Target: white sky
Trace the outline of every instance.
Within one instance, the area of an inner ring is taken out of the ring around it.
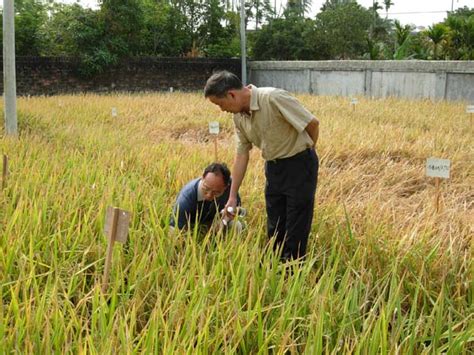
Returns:
[[[474,0],[392,0],[393,5],[389,8],[388,18],[393,19],[397,19],[403,24],[413,24],[417,26],[429,26],[435,23],[443,21],[447,15],[446,11],[450,11],[452,5],[454,10],[460,7],[469,6],[467,7],[474,8]],[[314,14],[318,12],[325,0],[313,0],[313,8]],[[359,4],[367,8],[372,6],[372,0],[356,0]],[[385,17],[385,9],[383,6],[383,0],[377,0],[383,9],[378,11],[381,17]],[[421,12],[416,14],[405,14],[409,12]],[[439,12],[441,13],[429,13],[432,12]]]
[[[397,19],[403,24],[413,24],[417,26],[429,26],[435,23],[443,21],[446,17],[446,12],[451,10],[451,5],[455,11],[457,8],[467,6],[473,9],[474,5],[474,0],[391,0],[395,4],[390,7],[388,17],[391,19]],[[313,0],[312,13],[313,17],[320,9],[325,0]],[[93,7],[97,6],[97,0],[79,0],[78,2],[83,6]],[[372,0],[358,0],[359,4],[367,8],[372,6]],[[68,4],[77,0],[59,0]],[[380,16],[385,16],[385,9],[379,11]],[[383,0],[379,0],[379,4],[383,7]],[[276,0],[279,3],[287,0]],[[272,4],[275,0],[270,0]]]

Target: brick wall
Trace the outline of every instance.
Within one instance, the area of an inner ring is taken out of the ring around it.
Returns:
[[[240,76],[241,72],[241,64],[239,59],[175,58],[135,58],[124,60],[118,65],[109,68],[104,72],[90,78],[82,78],[78,73],[78,62],[72,58],[34,57],[16,57],[16,71],[17,95],[48,95],[64,93],[97,92],[103,93],[117,91],[135,92],[140,91],[167,91],[171,86],[176,90],[188,91],[202,90],[206,80],[214,70],[226,69]],[[3,79],[0,84],[1,91],[3,94]],[[3,77],[3,60],[0,68]]]

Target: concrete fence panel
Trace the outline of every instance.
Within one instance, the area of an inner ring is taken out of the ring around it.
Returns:
[[[416,73],[416,76],[409,72],[374,72],[372,75],[372,90],[371,95],[375,97],[395,97],[420,99],[424,98],[435,99],[435,93],[436,77],[434,73]]]
[[[322,95],[354,96],[360,96],[365,94],[365,71],[320,71],[322,72],[313,71],[311,77],[312,77],[311,84],[313,94]]]
[[[474,72],[472,73],[451,73],[447,74],[446,85],[446,100],[457,100],[460,98],[467,98],[472,103],[474,103]]]
[[[380,98],[397,97],[413,99],[449,100],[474,102],[474,61],[254,61],[249,63],[249,81],[258,86],[271,86],[283,88],[292,92],[307,93],[318,95],[357,96],[380,97]]]

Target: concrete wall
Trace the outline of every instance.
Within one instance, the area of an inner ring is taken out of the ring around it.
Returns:
[[[17,90],[18,95],[49,95],[65,93],[97,92],[102,93],[122,91],[129,92],[154,91],[165,91],[172,87],[176,90],[189,91],[202,91],[206,81],[214,70],[225,69],[232,71],[240,76],[241,68],[241,62],[237,59],[228,59],[216,60],[204,58],[158,58],[154,57],[142,58],[133,58],[121,61],[118,65],[108,68],[103,72],[92,77],[86,78],[78,74],[79,62],[73,58],[47,57],[16,57],[16,68]],[[0,80],[0,91],[3,92],[3,80]],[[0,71],[3,77],[3,65],[0,63]]]
[[[414,99],[451,100],[474,102],[474,61],[255,61],[249,63],[249,82],[259,86],[271,86],[283,88],[292,92],[309,93],[318,95],[357,96],[380,97],[398,97]]]

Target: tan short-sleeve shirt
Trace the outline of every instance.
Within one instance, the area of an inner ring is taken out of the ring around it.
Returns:
[[[254,145],[260,148],[262,152],[262,157],[266,160],[272,160],[290,157],[314,145],[311,138],[305,130],[306,126],[314,117],[298,100],[285,91],[277,88],[260,88],[250,85],[251,90],[250,111],[250,115],[243,113],[234,114],[233,121],[234,119],[237,143],[237,153],[244,153],[249,151]]]

